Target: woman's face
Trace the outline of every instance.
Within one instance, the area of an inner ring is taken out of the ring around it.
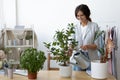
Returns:
[[[84,15],[82,11],[79,11],[77,14],[77,19],[81,21],[79,22],[83,22],[87,20],[86,16]]]

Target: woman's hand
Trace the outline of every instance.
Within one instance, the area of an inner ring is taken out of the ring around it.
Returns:
[[[80,46],[81,49],[86,50],[90,49],[94,50],[98,48],[97,47],[95,44],[89,44],[91,45],[86,45]]]
[[[89,45],[86,45],[79,47],[84,50],[88,50],[89,49]]]
[[[68,56],[71,56],[73,51],[72,45],[69,45],[68,52]]]

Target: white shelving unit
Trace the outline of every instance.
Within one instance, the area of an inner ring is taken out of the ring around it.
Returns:
[[[8,56],[12,56],[14,58],[16,59],[14,60],[18,59],[19,61],[20,55],[18,52],[19,52],[18,49],[18,48],[24,50],[26,48],[32,47],[33,49],[35,47],[34,40],[35,39],[34,36],[35,38],[34,31],[32,28],[18,29],[5,28],[4,31],[4,46],[5,48],[9,48],[13,51],[11,55]],[[26,44],[26,39],[25,38],[27,33],[28,35],[28,31],[32,37],[31,42],[29,39],[29,44]]]
[[[25,29],[6,29],[8,28],[4,29],[5,35],[4,40],[5,38],[4,42],[4,46],[10,48],[19,48],[24,47],[22,48],[27,47],[33,47],[34,49],[34,30],[31,28],[26,29],[28,28]],[[20,44],[19,41],[16,40],[20,40],[15,36],[17,32],[19,35],[19,32],[23,32],[23,36],[24,36],[23,40],[25,40],[25,34],[24,33],[29,31],[30,31],[31,31],[32,35],[32,44],[29,44],[29,45],[24,42],[21,42],[24,44]],[[11,40],[11,45],[8,44],[8,40]],[[9,36],[7,35],[11,35],[11,37]],[[9,34],[10,33],[12,34]],[[14,45],[14,43],[15,43],[15,44]]]

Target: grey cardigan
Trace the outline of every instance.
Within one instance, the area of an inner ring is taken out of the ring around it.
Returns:
[[[97,39],[95,42],[93,41],[95,33],[98,29],[99,29],[97,24],[93,22],[88,22],[87,25],[87,29],[85,35],[85,36],[82,40],[81,26],[80,28],[81,24],[80,23],[76,24],[75,27],[75,33],[74,37],[76,40],[77,42],[78,40],[77,50],[81,49],[80,48],[80,46],[85,45],[92,44],[96,44],[98,48],[98,46],[99,44]],[[88,52],[89,56],[91,60],[98,59],[98,55],[97,50],[93,50],[89,49]]]

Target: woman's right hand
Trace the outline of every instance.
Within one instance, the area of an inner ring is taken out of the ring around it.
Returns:
[[[81,46],[79,47],[83,50],[88,50],[88,45],[83,45],[85,46]]]

